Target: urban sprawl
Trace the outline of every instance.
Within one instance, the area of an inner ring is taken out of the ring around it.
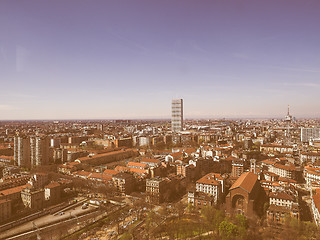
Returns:
[[[287,111],[282,119],[184,119],[183,99],[173,99],[171,107],[172,113],[171,120],[100,120],[0,121],[0,239],[320,239],[318,227],[320,223],[320,119],[296,119]]]

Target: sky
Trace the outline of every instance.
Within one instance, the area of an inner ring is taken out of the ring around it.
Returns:
[[[1,0],[0,5],[0,120],[57,119],[109,119],[170,118],[171,99],[184,98],[184,114],[186,118],[216,118],[285,117],[289,104],[291,114],[298,118],[320,118],[320,0],[227,0],[89,0]]]

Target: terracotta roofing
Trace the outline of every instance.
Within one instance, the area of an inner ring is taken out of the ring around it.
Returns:
[[[231,161],[236,161],[241,159],[231,156],[228,157],[224,160]]]
[[[241,175],[231,187],[230,190],[234,189],[239,187],[250,193],[252,190],[254,186],[258,179],[258,176],[255,174],[251,172],[246,172]]]
[[[129,171],[134,173],[141,174],[147,173],[147,170],[143,169],[133,168],[129,168]]]
[[[61,186],[60,185],[60,184],[56,182],[53,182],[49,183],[49,184],[44,187],[46,188],[53,188]]]
[[[320,213],[320,194],[315,194],[317,195],[313,195],[313,201],[315,205],[315,206],[318,210]]]
[[[316,175],[320,175],[320,168],[313,167],[309,166],[305,166],[305,172],[308,173]]]
[[[78,171],[74,173],[73,174],[73,175],[82,176],[87,176],[87,177],[91,174],[93,173],[89,172],[82,170],[83,171]]]
[[[272,172],[267,171],[263,171],[263,174],[270,176],[274,176],[277,177],[278,175]]]
[[[127,165],[129,167],[134,166],[132,167],[145,168],[147,167],[147,164],[144,163],[134,162],[128,162]]]
[[[89,160],[91,159],[95,159],[99,158],[104,157],[115,155],[122,153],[127,152],[132,149],[126,149],[128,150],[123,150],[115,151],[104,153],[98,154],[88,157],[83,157],[76,159],[80,161],[80,162],[83,161]]]
[[[92,173],[89,178],[89,179],[94,178],[92,179],[97,179],[101,180],[101,178],[102,176],[102,180],[106,180],[107,181],[112,180],[112,176],[110,175],[103,175],[101,176],[101,173]]]
[[[297,183],[297,181],[292,179],[283,177],[279,177],[278,181],[279,179],[279,183],[280,182],[294,183],[293,184]]]
[[[1,154],[0,159],[13,160],[14,158],[14,156],[8,156],[2,155]]]
[[[183,156],[183,153],[181,152],[176,152],[171,154],[170,155],[175,159],[176,159]]]
[[[294,201],[294,197],[284,192],[271,192],[269,195],[270,198],[274,198],[281,199],[285,200]]]
[[[117,166],[116,165],[115,170],[122,172],[125,172],[130,170],[130,168],[129,167],[121,166]]]
[[[4,190],[0,191],[0,197],[3,196],[9,195],[20,192],[27,187],[27,185],[24,185],[20,186]]]
[[[277,147],[280,148],[278,147],[283,148],[293,148],[293,146],[283,145],[278,145],[268,144],[264,144],[260,146],[263,147]]]
[[[105,169],[103,173],[103,174],[110,175],[114,175],[118,173],[119,173],[119,171],[111,169]]]
[[[196,149],[194,148],[187,148],[183,150],[185,151],[183,152],[190,154],[196,152]]]
[[[289,165],[285,165],[276,163],[275,165],[274,163],[274,167],[288,171],[294,171],[295,170],[295,166],[291,164]]]
[[[271,165],[277,162],[277,160],[275,159],[265,159],[267,160],[263,160],[262,163],[266,164]]]
[[[144,158],[139,162],[144,163],[156,163],[156,164],[160,162],[160,160],[156,159]]]
[[[220,174],[212,173],[210,173],[197,180],[197,183],[203,184],[216,185],[220,185],[220,182],[217,180],[220,179]]]

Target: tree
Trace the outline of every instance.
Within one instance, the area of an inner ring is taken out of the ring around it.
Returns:
[[[205,220],[210,229],[217,231],[219,230],[219,226],[220,224],[224,219],[224,213],[220,210],[218,210],[211,206],[207,206],[202,208],[201,213],[202,216]]]
[[[185,204],[180,201],[175,205],[175,208],[178,214],[178,217],[179,219],[183,216],[185,208],[186,207]]]
[[[188,213],[193,213],[195,209],[195,208],[192,203],[188,203],[187,208]]]
[[[238,227],[239,240],[240,239],[246,239],[247,237],[248,220],[247,220],[245,216],[239,214],[237,215],[236,216],[236,224]]]
[[[132,234],[131,234],[127,232],[125,233],[121,236],[120,240],[129,240],[133,239],[133,238]]]
[[[225,220],[221,222],[219,226],[219,234],[223,240],[227,240],[236,239],[237,237],[238,230],[237,226],[232,223]]]

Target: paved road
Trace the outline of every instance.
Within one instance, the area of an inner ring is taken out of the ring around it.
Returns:
[[[70,216],[76,218],[75,216],[77,216],[86,213],[96,208],[91,206],[90,206],[86,209],[82,209],[82,206],[79,206],[72,209],[65,211],[63,215],[58,215],[54,216],[49,214],[34,220],[13,228],[0,233],[0,239],[5,239],[6,237],[15,235],[28,231],[33,230],[34,228],[33,222],[34,222],[36,226],[40,228],[41,227],[51,223],[58,222],[68,219]]]

